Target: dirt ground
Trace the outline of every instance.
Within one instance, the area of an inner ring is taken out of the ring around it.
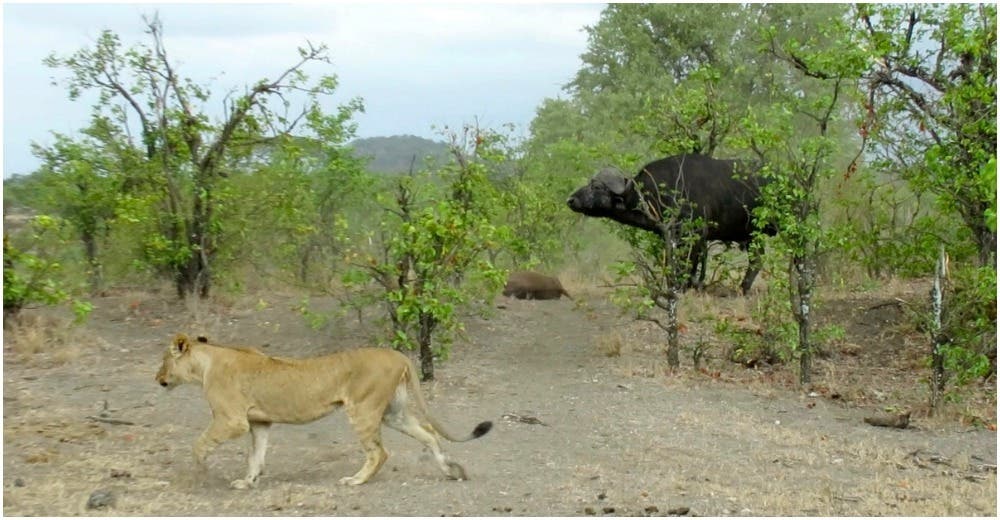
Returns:
[[[493,420],[494,430],[475,442],[443,445],[447,453],[466,467],[470,481],[446,481],[417,442],[387,428],[384,441],[391,455],[381,472],[364,486],[344,487],[336,482],[359,468],[364,458],[342,412],[306,426],[275,425],[264,474],[256,490],[229,490],[228,482],[243,475],[249,438],[224,444],[212,455],[207,481],[192,479],[191,444],[210,419],[210,411],[196,386],[164,391],[153,380],[164,348],[175,331],[204,334],[221,343],[255,344],[278,356],[307,356],[365,344],[375,324],[349,315],[312,329],[297,309],[302,296],[255,296],[193,308],[161,295],[134,291],[94,299],[94,312],[83,327],[70,330],[53,317],[29,310],[24,328],[5,332],[3,402],[3,511],[5,515],[440,516],[656,516],[682,514],[702,516],[785,515],[995,516],[997,512],[996,390],[989,382],[935,418],[926,415],[920,334],[905,327],[896,299],[920,298],[926,290],[917,285],[877,296],[832,298],[817,310],[820,319],[841,324],[847,334],[816,361],[815,387],[804,390],[795,384],[795,367],[743,367],[724,360],[725,341],[713,336],[710,323],[687,322],[683,340],[708,345],[704,370],[693,370],[688,353],[679,372],[666,371],[661,336],[651,325],[622,316],[599,291],[571,290],[579,301],[521,301],[499,298],[490,317],[468,316],[466,338],[457,341],[451,358],[436,365],[437,382],[423,384],[433,413],[455,432],[470,430],[479,420]],[[748,304],[741,299],[686,295],[683,313],[744,318]],[[909,429],[874,428],[862,420],[869,414],[913,410]],[[314,309],[333,303],[314,298]]]

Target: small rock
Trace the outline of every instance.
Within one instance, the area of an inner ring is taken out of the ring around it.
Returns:
[[[96,509],[114,505],[115,497],[111,491],[107,490],[97,490],[92,492],[87,502],[87,509]]]
[[[110,472],[110,478],[129,478],[133,475],[127,470],[124,470],[112,469]]]
[[[584,513],[587,515],[595,515],[596,513],[595,509],[592,507],[588,506],[584,508]]]
[[[604,507],[602,510],[604,514],[611,514],[615,512],[615,508],[613,507]]]
[[[606,493],[602,492],[597,495],[597,499],[599,500],[603,500],[607,498],[607,497]]]
[[[688,507],[678,507],[674,508],[668,509],[667,514],[671,516],[683,516],[688,514],[691,508]],[[724,510],[724,514],[730,514],[729,510]]]
[[[15,478],[13,485],[16,487],[24,487],[25,483],[23,479],[21,478]]]
[[[648,515],[655,514],[659,512],[659,510],[657,506],[653,505],[651,506],[647,506],[644,510],[644,512]]]

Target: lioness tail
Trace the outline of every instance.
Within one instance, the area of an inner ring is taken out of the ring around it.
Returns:
[[[453,442],[464,442],[481,437],[489,432],[493,425],[491,421],[485,421],[478,424],[474,429],[471,434],[465,437],[455,437],[446,430],[431,416],[421,390],[413,363],[407,357],[408,370],[404,377],[409,387],[411,394],[424,418],[434,429],[439,434],[445,438]]]
[[[477,438],[481,437],[486,434],[490,431],[493,425],[491,421],[485,421],[478,424],[474,429],[472,433],[472,438]]]

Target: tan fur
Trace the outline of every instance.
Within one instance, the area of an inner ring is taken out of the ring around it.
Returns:
[[[231,482],[234,489],[252,487],[260,475],[266,450],[268,429],[272,423],[302,424],[318,420],[343,405],[366,453],[366,462],[355,475],[341,479],[342,484],[356,485],[364,483],[378,471],[388,456],[381,442],[381,427],[383,423],[415,438],[431,449],[440,469],[451,479],[466,479],[464,469],[441,454],[439,436],[459,443],[484,435],[493,424],[481,422],[469,436],[458,438],[447,433],[429,414],[416,380],[414,367],[406,356],[393,350],[376,348],[357,349],[314,358],[298,359],[271,357],[253,348],[231,348],[210,344],[204,337],[193,343],[184,334],[178,334],[168,348],[156,377],[158,383],[169,389],[183,383],[200,383],[212,410],[213,420],[194,444],[195,462],[203,470],[207,456],[221,442],[239,437],[249,431],[253,436],[247,477]]]
[[[560,299],[562,294],[571,299],[570,295],[563,287],[558,278],[529,271],[511,272],[502,293],[505,296],[513,296],[518,299],[528,299],[541,300]]]

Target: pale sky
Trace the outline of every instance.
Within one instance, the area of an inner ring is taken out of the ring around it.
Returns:
[[[578,69],[587,41],[583,27],[596,24],[604,4],[532,3],[412,3],[168,4],[45,4],[4,2],[0,10],[3,20],[3,177],[33,171],[40,163],[30,154],[30,143],[51,144],[51,131],[73,135],[88,123],[93,98],[71,102],[64,87],[50,85],[53,78],[65,79],[66,73],[44,66],[42,61],[50,52],[65,57],[84,47],[90,47],[104,28],[117,32],[124,46],[149,42],[141,17],[158,12],[163,23],[166,49],[180,75],[209,86],[216,95],[277,75],[298,60],[297,48],[308,41],[327,44],[334,66],[308,69],[312,77],[334,72],[341,82],[336,94],[328,102],[329,110],[355,96],[363,97],[366,111],[356,117],[359,137],[410,134],[437,139],[441,136],[431,127],[458,127],[478,120],[480,126],[499,129],[502,124],[514,123],[517,135],[525,135],[536,108],[546,97],[557,97]],[[217,98],[205,106],[206,113],[219,114],[221,103]]]

